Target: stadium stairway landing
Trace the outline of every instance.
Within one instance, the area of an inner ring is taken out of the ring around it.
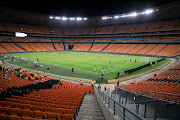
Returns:
[[[79,110],[78,115],[76,118],[76,120],[105,120],[105,119],[102,113],[96,97],[94,94],[86,94],[81,105]]]

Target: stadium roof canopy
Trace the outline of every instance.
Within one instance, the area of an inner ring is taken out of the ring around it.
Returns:
[[[12,3],[7,4],[3,1],[0,8],[0,21],[6,21],[24,23],[40,25],[66,27],[83,27],[96,26],[120,24],[124,24],[138,22],[142,22],[159,20],[173,18],[180,18],[179,10],[180,12],[180,1],[175,2],[171,3],[167,0],[162,1],[160,0],[154,0],[150,1],[142,0],[128,0],[127,3],[120,1],[119,3],[118,1],[112,2],[114,1],[103,2],[99,4],[94,1],[89,2],[85,1],[81,3],[82,2],[75,1],[78,3],[71,3],[63,2],[60,4],[53,2],[48,1],[48,3],[38,3],[31,1],[31,3],[26,3],[22,4],[12,5]],[[155,6],[160,5],[159,8]],[[169,4],[163,5],[168,2]]]

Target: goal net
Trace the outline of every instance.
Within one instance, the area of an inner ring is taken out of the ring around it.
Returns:
[[[37,50],[38,54],[40,52],[45,52],[45,50]]]

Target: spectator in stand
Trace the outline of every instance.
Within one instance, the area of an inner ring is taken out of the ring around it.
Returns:
[[[20,77],[20,74],[18,70],[16,73],[17,78],[18,77]]]
[[[169,79],[169,74],[165,79],[165,81],[168,81]]]
[[[8,79],[7,76],[7,72],[4,72],[3,79]]]
[[[34,73],[35,72],[30,72],[30,74],[33,78]]]
[[[63,86],[62,85],[62,82],[59,77],[59,85]]]
[[[134,79],[133,82],[133,84],[136,84],[136,79]]]
[[[100,91],[101,89],[101,85],[99,83],[98,88]]]
[[[38,78],[38,74],[37,72],[34,76],[37,81]]]
[[[44,72],[43,76],[44,74],[44,77],[46,77],[46,73]]]
[[[91,82],[92,87],[94,87],[94,81]]]
[[[106,85],[104,88],[104,91],[106,91]]]
[[[155,72],[154,76],[157,76],[157,72]]]
[[[40,80],[36,79],[36,82],[39,83],[39,81]]]
[[[119,87],[119,79],[117,82],[117,87]]]
[[[23,68],[23,72],[25,72],[25,68]]]
[[[62,85],[62,82],[61,79],[59,85],[63,86]]]
[[[83,85],[83,81],[81,79],[80,81],[80,85],[82,86]]]
[[[2,66],[0,64],[0,71],[2,71]]]

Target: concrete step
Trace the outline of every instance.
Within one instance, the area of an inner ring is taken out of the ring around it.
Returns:
[[[80,106],[84,106],[87,107],[85,106],[94,107],[99,107],[99,105],[97,104],[83,104]]]
[[[76,120],[104,120],[104,117],[101,111],[100,107],[96,98],[95,95],[90,94],[86,94],[82,103],[79,110],[78,115],[77,117],[76,115]]]
[[[81,103],[88,104],[93,104],[91,103],[95,104],[98,104],[97,101],[93,102],[89,101],[84,101]]]
[[[82,109],[81,111],[80,109],[78,113],[101,113],[101,110],[91,109]]]
[[[81,106],[80,109],[92,109],[93,110],[100,109],[100,107],[87,106]]]
[[[103,117],[89,117],[83,116],[79,117],[80,116],[76,117],[76,120],[105,120],[105,118]]]
[[[78,115],[83,116],[87,116],[90,117],[88,116],[92,117],[90,116],[97,117],[103,117],[103,114],[100,112],[92,112],[88,111],[90,112],[79,112]]]

